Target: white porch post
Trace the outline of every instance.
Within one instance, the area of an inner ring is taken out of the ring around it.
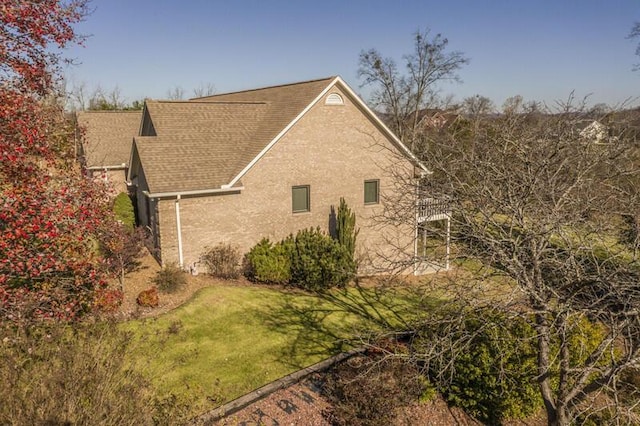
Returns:
[[[415,197],[414,208],[415,212],[414,233],[414,261],[413,259],[414,276],[418,276],[418,241],[419,235],[418,231],[419,219],[419,179],[415,186]]]
[[[445,270],[449,270],[450,264],[450,216],[448,216],[446,220],[447,224],[446,233],[446,259]]]

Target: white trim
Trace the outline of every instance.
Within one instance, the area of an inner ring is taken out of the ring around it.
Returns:
[[[383,133],[393,141],[408,158],[412,161],[426,174],[433,174],[398,138],[377,116],[343,80],[338,76],[327,85],[327,86],[306,108],[279,133],[275,137],[254,159],[227,184],[221,186],[226,189],[231,187],[239,181],[292,127],[317,103],[338,83],[341,87],[354,101],[374,122],[378,126],[382,129]]]
[[[227,188],[231,187],[247,173],[253,166],[258,161],[270,150],[273,145],[277,142],[323,97],[340,77],[336,77],[309,105],[303,109],[304,110],[280,132],[275,137],[242,171],[227,184],[222,186],[222,188]]]
[[[428,175],[434,173],[427,168],[399,139],[380,119],[366,104],[340,77],[336,77],[334,82],[340,82],[344,89],[349,95],[365,112],[383,131],[389,137],[400,147],[401,151],[406,155],[419,167]]]
[[[243,185],[239,187],[227,188],[217,188],[202,190],[178,191],[174,192],[154,193],[150,193],[147,191],[141,191],[145,196],[149,198],[168,198],[184,196],[197,195],[219,194],[222,193],[239,192],[245,189]]]
[[[122,163],[121,165],[103,166],[95,166],[87,167],[86,169],[91,171],[102,170],[106,171],[109,170],[118,170],[125,169],[127,168],[126,163]]]

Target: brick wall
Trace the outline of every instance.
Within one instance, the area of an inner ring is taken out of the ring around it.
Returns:
[[[240,180],[245,188],[240,193],[202,197],[184,197],[179,201],[184,261],[185,266],[195,262],[206,247],[222,242],[237,246],[244,253],[263,237],[278,240],[300,229],[319,226],[327,231],[331,206],[338,206],[340,197],[344,197],[348,204],[356,213],[359,229],[357,254],[364,261],[360,272],[373,272],[373,267],[381,267],[380,257],[413,256],[414,228],[408,225],[389,226],[379,222],[378,217],[383,213],[384,205],[364,205],[364,180],[380,179],[381,200],[394,195],[395,174],[411,175],[414,169],[409,162],[397,155],[397,150],[351,101],[346,94],[336,89],[330,93],[339,93],[345,101],[344,105],[325,105],[323,98]],[[178,251],[175,215],[175,199],[162,199],[158,205],[163,263],[169,263],[178,261]],[[292,185],[310,185],[310,212],[292,213]]]

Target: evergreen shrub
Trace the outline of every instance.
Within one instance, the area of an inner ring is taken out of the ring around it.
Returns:
[[[274,245],[269,239],[264,238],[249,251],[245,257],[245,275],[250,279],[256,282],[278,284],[288,284],[312,291],[321,291],[332,287],[345,285],[355,274],[356,267],[353,258],[346,248],[318,228],[301,230],[295,236],[290,236]]]
[[[113,209],[116,219],[122,223],[127,229],[133,230],[135,223],[135,218],[134,207],[131,199],[127,193],[121,192],[116,197],[114,200]]]
[[[352,257],[346,248],[328,235],[318,228],[301,230],[295,236],[295,247],[291,259],[291,280],[294,285],[312,291],[320,291],[337,286],[342,286],[349,282],[355,274],[355,264]]]
[[[453,332],[453,340],[468,338],[467,349],[462,351],[455,345],[444,345],[441,356],[429,364],[429,375],[449,403],[462,408],[468,413],[483,422],[490,424],[499,424],[505,419],[524,418],[534,413],[543,405],[535,379],[537,375],[537,357],[535,333],[531,326],[521,317],[512,318],[503,313],[487,309],[467,312],[461,327]],[[430,333],[451,334],[452,330],[443,322],[442,330],[431,330],[422,338],[431,339]],[[451,366],[447,380],[442,380],[441,372]]]
[[[249,251],[245,257],[245,274],[250,280],[263,283],[278,284],[289,284],[291,277],[291,253],[293,245],[293,238],[290,237],[280,242],[273,244],[268,238],[264,238]]]

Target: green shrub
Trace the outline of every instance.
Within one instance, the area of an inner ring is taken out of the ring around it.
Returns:
[[[288,284],[291,278],[291,255],[293,244],[293,238],[290,237],[274,245],[265,237],[249,251],[245,258],[245,275],[251,280],[264,283],[281,284]]]
[[[442,344],[439,349],[441,356],[429,363],[429,375],[435,382],[440,378],[437,386],[448,402],[462,408],[471,415],[484,422],[491,424],[499,424],[502,419],[527,417],[537,411],[542,404],[535,378],[537,374],[536,362],[537,358],[535,334],[530,325],[522,318],[510,318],[505,314],[486,309],[467,313],[461,327],[453,331],[443,322],[442,330],[432,329],[421,338],[434,341],[448,334],[450,338],[460,341],[466,337],[470,339],[464,351],[459,345]],[[442,371],[447,370],[451,373],[446,375],[446,380],[442,380]]]
[[[337,213],[336,222],[336,239],[347,251],[350,255],[353,260],[355,255],[356,239],[359,231],[356,227],[356,219],[355,215],[347,205],[345,199],[340,197],[340,202]]]
[[[346,284],[355,274],[355,264],[352,257],[345,247],[317,228],[300,230],[295,237],[291,236],[273,245],[266,237],[252,248],[245,258],[245,273],[248,278],[254,281],[267,283],[290,284],[311,291],[321,291],[329,288]]]
[[[224,279],[234,279],[239,277],[240,273],[240,254],[238,249],[231,246],[231,245],[222,243],[217,246],[212,248],[207,248],[205,252],[200,259],[206,266],[210,274],[216,277]]]
[[[156,273],[153,281],[157,286],[160,291],[168,293],[176,292],[185,286],[187,281],[186,277],[186,273],[176,266],[174,265],[167,265]]]
[[[398,358],[387,358],[358,356],[350,359],[334,367],[328,376],[327,380],[323,387],[323,392],[330,402],[332,408],[324,414],[333,425],[392,425],[398,409],[421,400],[424,395],[430,391],[429,383],[412,364]]]
[[[133,230],[135,223],[135,218],[134,207],[131,199],[127,193],[121,192],[115,197],[113,207],[114,214],[116,219],[122,223],[127,229]]]
[[[345,247],[318,229],[306,229],[298,232],[294,240],[294,248],[291,259],[291,283],[307,290],[316,291],[321,291],[332,287],[344,285],[352,279],[355,274],[355,265],[351,256]]]

